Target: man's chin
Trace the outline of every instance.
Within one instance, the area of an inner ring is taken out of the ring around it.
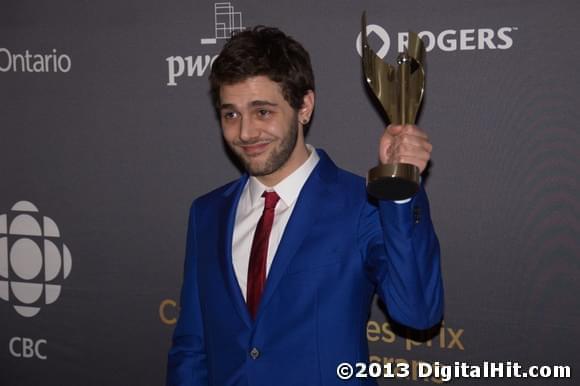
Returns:
[[[265,176],[270,174],[274,171],[264,165],[251,165],[245,164],[245,168],[249,175],[257,177]]]
[[[246,171],[250,176],[260,177],[269,175],[275,172],[279,169],[281,165],[277,165],[273,164],[270,158],[263,160],[253,159],[249,159],[244,157],[242,160]]]
[[[244,166],[245,170],[251,175],[256,176],[260,176],[264,175],[269,174],[269,156],[265,153],[253,156],[238,153],[238,157],[241,161]]]

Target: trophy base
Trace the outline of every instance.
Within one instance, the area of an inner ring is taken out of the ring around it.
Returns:
[[[398,164],[389,164],[377,166],[369,170],[367,177],[367,192],[372,196],[378,199],[387,200],[400,200],[412,197],[419,190],[419,179],[420,175],[419,170],[416,166],[410,164],[400,163]]]

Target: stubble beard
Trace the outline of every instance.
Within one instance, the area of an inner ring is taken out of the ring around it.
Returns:
[[[283,137],[278,147],[274,148],[266,161],[261,164],[253,164],[250,159],[240,153],[238,155],[246,170],[250,175],[258,177],[272,174],[283,167],[289,159],[293,152],[296,146],[298,138],[298,124],[297,119],[293,119],[288,135]]]

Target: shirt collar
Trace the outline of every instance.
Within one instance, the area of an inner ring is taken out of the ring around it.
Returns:
[[[316,166],[320,158],[313,146],[305,144],[310,154],[306,161],[302,165],[276,185],[270,188],[262,184],[256,177],[252,176],[249,179],[248,185],[251,205],[252,208],[261,203],[261,196],[264,191],[274,191],[279,195],[282,202],[288,207],[292,205],[297,198],[304,184]]]

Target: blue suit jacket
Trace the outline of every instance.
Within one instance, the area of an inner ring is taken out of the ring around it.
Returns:
[[[343,385],[336,375],[336,366],[342,362],[368,362],[366,325],[373,296],[376,291],[386,304],[391,317],[400,323],[416,328],[428,328],[441,320],[443,299],[438,242],[431,223],[427,199],[423,189],[407,204],[384,202],[375,205],[367,199],[364,179],[336,167],[326,154],[319,150],[320,161],[303,187],[272,264],[256,319],[251,318],[235,276],[232,263],[232,237],[236,208],[248,175],[193,201],[190,214],[180,314],[169,355],[167,385],[215,385],[266,386]],[[370,380],[358,379],[349,384],[375,384]]]

